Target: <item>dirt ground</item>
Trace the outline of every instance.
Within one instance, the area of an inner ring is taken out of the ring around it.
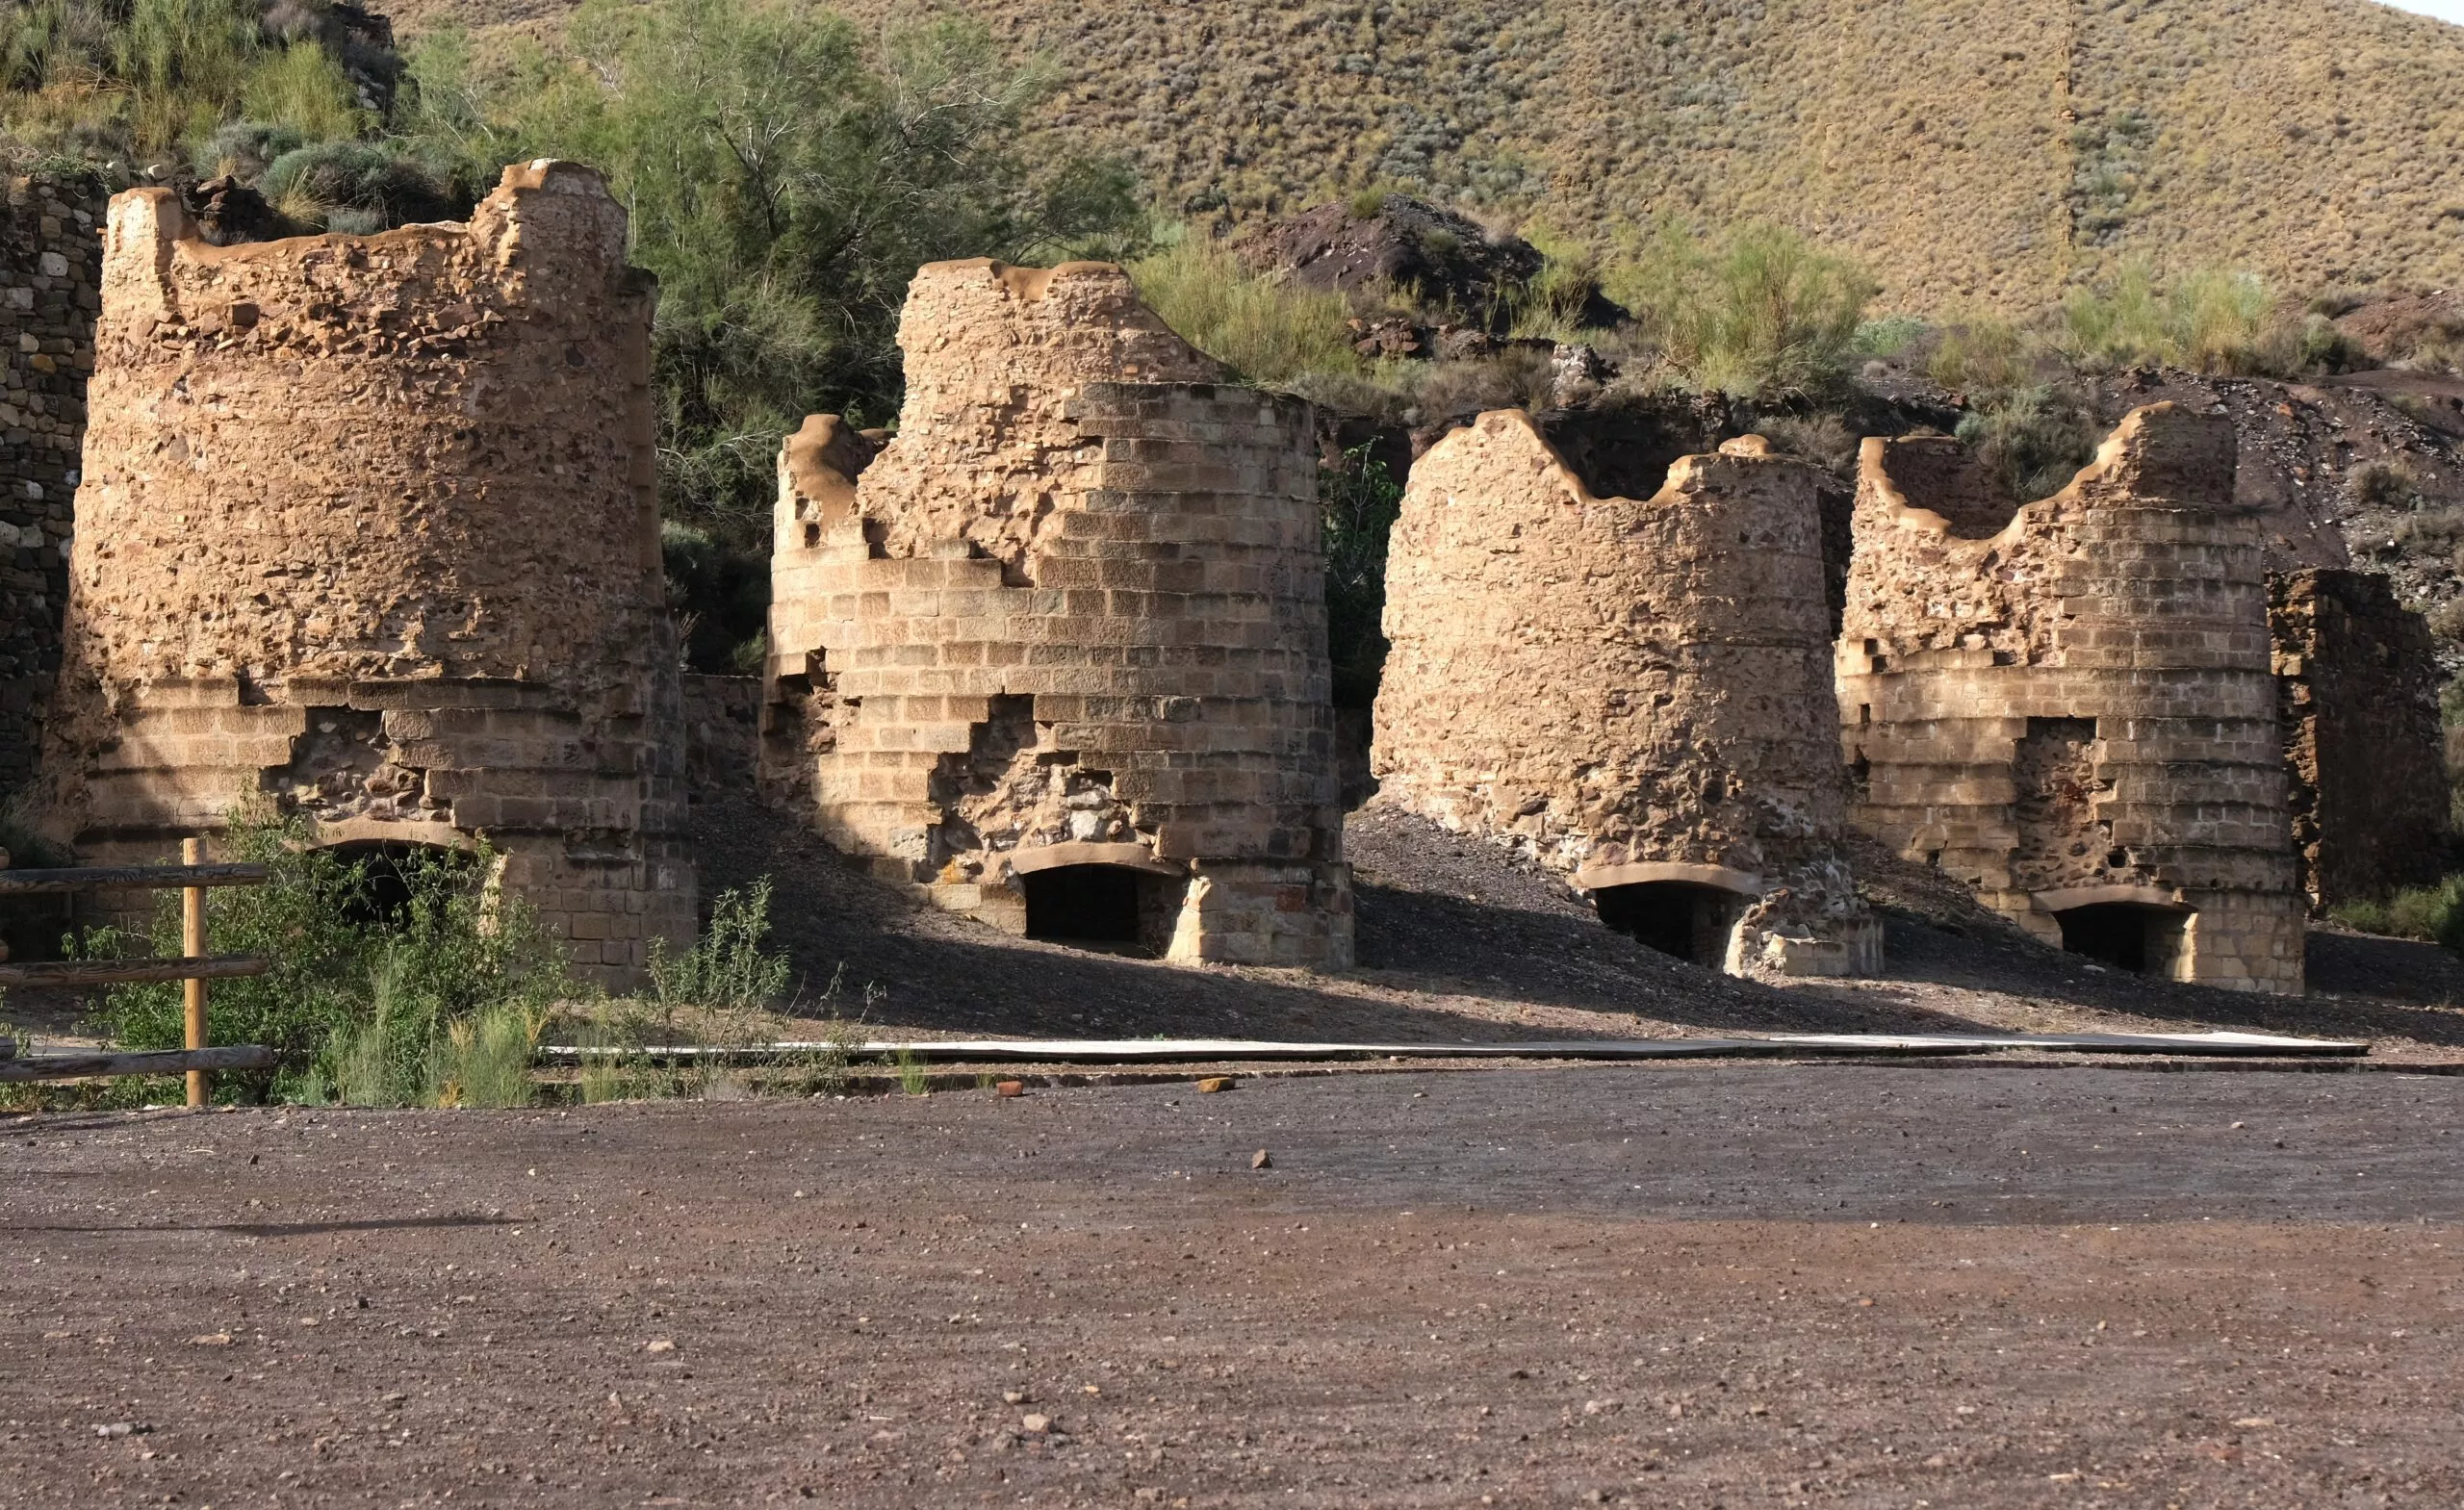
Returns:
[[[853,1505],[2451,1506],[2463,1502],[2464,1077],[2145,1072],[2118,1068],[1769,1065],[1535,1069],[1245,1082],[1225,1095],[1168,1086],[484,1113],[276,1110],[35,1117],[0,1122],[0,1500],[13,1505]]]

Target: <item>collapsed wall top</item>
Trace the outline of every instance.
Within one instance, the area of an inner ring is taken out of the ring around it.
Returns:
[[[2063,492],[2022,506],[1997,492],[1960,443],[1935,435],[1863,443],[1849,595],[1836,669],[1847,755],[1861,781],[1855,820],[1909,858],[1937,864],[2038,936],[2171,978],[2243,988],[2300,990],[2303,908],[2296,886],[2271,657],[2262,531],[2256,512],[2234,503],[2235,440],[2229,420],[2163,402],[2131,412]]]
[[[1521,411],[1502,411],[1450,433],[1415,465],[1390,546],[1384,630],[1392,644],[1374,711],[1377,799],[1521,851],[1596,893],[1604,919],[1707,965],[1802,973],[1862,973],[1879,965],[1880,929],[1859,902],[1840,850],[1844,799],[1828,665],[1830,627],[1815,473],[1751,436],[1676,462],[1651,499],[1597,497]]]
[[[619,980],[642,963],[647,935],[690,932],[692,882],[680,842],[676,657],[659,568],[648,355],[653,281],[625,264],[625,215],[589,168],[546,160],[512,166],[468,222],[217,247],[198,238],[169,191],[133,190],[112,202],[85,473],[77,503],[66,653],[45,755],[54,822],[90,855],[154,856],[178,835],[214,831],[252,798],[305,815],[325,843],[467,846],[483,835],[505,857],[502,880],[570,936],[578,962]]]
[[[919,269],[900,322],[909,386],[897,435],[885,444],[817,416],[782,451],[763,755],[764,787],[839,844],[948,907],[1033,934],[1134,943],[1184,959],[1340,965],[1349,960],[1349,897],[1335,788],[1312,423],[1306,404],[1235,386],[1147,310],[1119,268],[1087,262],[1033,270],[976,259]]]

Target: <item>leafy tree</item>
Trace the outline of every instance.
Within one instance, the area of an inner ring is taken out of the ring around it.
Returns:
[[[808,412],[833,409],[867,424],[890,419],[899,386],[894,328],[909,278],[922,262],[975,254],[1028,261],[1136,221],[1133,180],[1116,166],[1072,160],[1035,168],[1016,148],[1025,111],[1052,86],[1047,67],[1008,64],[981,24],[945,18],[864,35],[844,18],[797,0],[591,0],[575,18],[562,50],[517,58],[488,80],[459,38],[442,38],[412,59],[424,115],[413,130],[479,163],[557,154],[600,166],[632,217],[633,257],[662,282],[654,361],[663,404],[662,486],[669,516],[707,526],[722,542],[752,544],[766,530],[776,445]]]

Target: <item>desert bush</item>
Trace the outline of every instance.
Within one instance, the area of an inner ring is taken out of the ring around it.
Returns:
[[[1325,590],[1335,702],[1342,706],[1367,707],[1373,699],[1388,647],[1381,631],[1389,536],[1399,510],[1402,489],[1368,445],[1345,450],[1340,468],[1322,469],[1319,476],[1325,553]]]
[[[1969,315],[1946,323],[1924,362],[1927,377],[1943,388],[1988,399],[2030,388],[2043,381],[2046,364],[2041,345],[2012,321],[1988,315]]]
[[[745,887],[723,890],[713,902],[710,921],[699,938],[681,953],[672,953],[665,938],[651,941],[649,970],[656,1002],[670,1010],[691,1008],[726,1011],[758,1011],[775,1005],[787,989],[792,969],[787,956],[766,952],[761,945],[770,931],[771,882],[766,875]]]
[[[1779,414],[1765,416],[1756,421],[1756,427],[1778,450],[1811,462],[1844,475],[1852,473],[1862,438],[1836,414],[1824,410],[1804,415]]]
[[[2162,283],[2147,261],[2134,258],[2099,286],[2072,291],[2062,303],[2062,349],[2080,366],[2101,370],[2144,366],[2169,366],[2217,374],[2289,377],[2343,371],[2369,365],[2363,349],[2323,314],[2294,312],[2257,274],[2243,270],[2197,269]]]
[[[1860,357],[1884,358],[1897,356],[1907,352],[1926,337],[1934,328],[1928,320],[1914,315],[1897,314],[1862,320],[1850,344],[1851,352]]]
[[[334,56],[315,40],[288,42],[260,0],[28,0],[0,11],[0,125],[21,141],[90,161],[108,158],[162,159],[243,114],[294,126],[309,139],[349,135],[365,124],[352,88]]]
[[[2360,506],[2386,509],[2409,509],[2415,506],[2418,497],[2419,478],[2415,471],[2399,459],[2374,458],[2352,466],[2345,473],[2344,490],[2350,502]]]
[[[252,184],[259,182],[277,159],[307,144],[304,135],[295,126],[249,120],[227,122],[198,143],[191,152],[191,164],[201,179],[229,175]]]
[[[1550,407],[1553,396],[1554,374],[1553,352],[1535,346],[1514,346],[1487,357],[1425,364],[1401,374],[1411,402],[1403,417],[1412,423],[1433,422],[1497,409],[1519,408],[1535,413]]]
[[[2401,889],[2383,899],[2368,899],[2345,902],[2330,909],[2330,915],[2347,926],[2365,933],[2434,942],[2451,950],[2464,950],[2464,876],[2454,876],[2433,885]]]
[[[661,488],[667,513],[749,541],[763,538],[773,485],[767,455],[807,412],[830,410],[869,424],[888,418],[898,387],[895,320],[917,265],[968,254],[1030,261],[1079,237],[1138,219],[1130,178],[1115,165],[1020,150],[1023,115],[1053,85],[1047,67],[1011,64],[982,24],[945,17],[869,31],[800,0],[591,0],[554,47],[490,66],[449,40],[413,56],[420,105],[413,137],[436,152],[471,154],[488,178],[501,162],[544,154],[599,165],[631,216],[632,256],[661,282],[653,361],[662,402]],[[708,451],[741,452],[755,436],[761,466],[709,465]]]
[[[1250,382],[1283,389],[1318,374],[1360,374],[1366,366],[1352,347],[1349,306],[1343,294],[1312,289],[1249,270],[1230,249],[1200,235],[1174,233],[1156,254],[1131,263],[1128,269],[1142,298],[1173,331]]]
[[[1696,390],[1763,399],[1824,393],[1838,386],[1875,286],[1863,269],[1846,258],[1823,252],[1797,233],[1770,224],[1749,224],[1708,243],[1671,221],[1649,236],[1630,238],[1603,270],[1602,283],[1606,295],[1632,312],[1672,369]]]
[[[382,1062],[405,1100],[420,1100],[432,1086],[428,1067],[449,1043],[453,1026],[496,1012],[539,1019],[578,991],[558,946],[526,905],[486,885],[495,857],[413,850],[388,863],[405,900],[390,916],[376,913],[369,861],[346,862],[330,851],[313,848],[307,831],[297,823],[256,816],[234,826],[220,846],[225,858],[267,864],[273,874],[266,884],[208,891],[208,922],[215,952],[264,955],[272,964],[264,976],[214,983],[209,997],[209,1037],[216,1043],[263,1043],[282,1057],[274,1071],[217,1076],[225,1099],[328,1096],[345,1081],[345,1061]],[[115,1042],[137,1050],[177,1047],[185,1035],[181,989],[176,982],[113,987],[102,1003],[100,1021]],[[166,893],[144,936],[105,927],[71,940],[72,952],[99,958],[180,953],[177,894]]]
[[[296,223],[360,235],[405,223],[448,218],[460,212],[447,186],[430,168],[395,144],[346,141],[320,141],[282,153],[265,170],[258,189],[278,213]]]
[[[357,91],[336,57],[315,40],[298,40],[267,54],[250,71],[236,102],[246,119],[282,123],[312,141],[354,138],[375,122],[357,103]]]
[[[1970,446],[2011,497],[2025,503],[2058,492],[2093,455],[2102,432],[2084,397],[2065,385],[2040,384],[1994,395],[1987,403],[1964,416],[1955,431],[1959,439]]]
[[[1602,295],[1599,262],[1591,248],[1541,223],[1526,226],[1525,237],[1543,255],[1541,269],[1511,294],[1510,335],[1520,339],[1544,339],[1562,344],[1576,342],[1583,328],[1585,315]]]

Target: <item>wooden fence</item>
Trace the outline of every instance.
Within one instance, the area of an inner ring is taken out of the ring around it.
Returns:
[[[183,956],[176,959],[85,960],[0,964],[0,986],[82,986],[175,981],[185,982],[185,1049],[177,1051],[124,1053],[99,1051],[18,1056],[14,1044],[0,1038],[0,1083],[112,1075],[185,1073],[188,1106],[205,1106],[213,1069],[268,1068],[275,1062],[271,1049],[252,1044],[213,1049],[206,1041],[207,982],[263,974],[270,963],[261,957],[209,956],[204,891],[215,886],[261,884],[270,878],[269,866],[249,863],[205,863],[201,840],[188,839],[179,865],[0,870],[0,897],[126,889],[183,890]]]

